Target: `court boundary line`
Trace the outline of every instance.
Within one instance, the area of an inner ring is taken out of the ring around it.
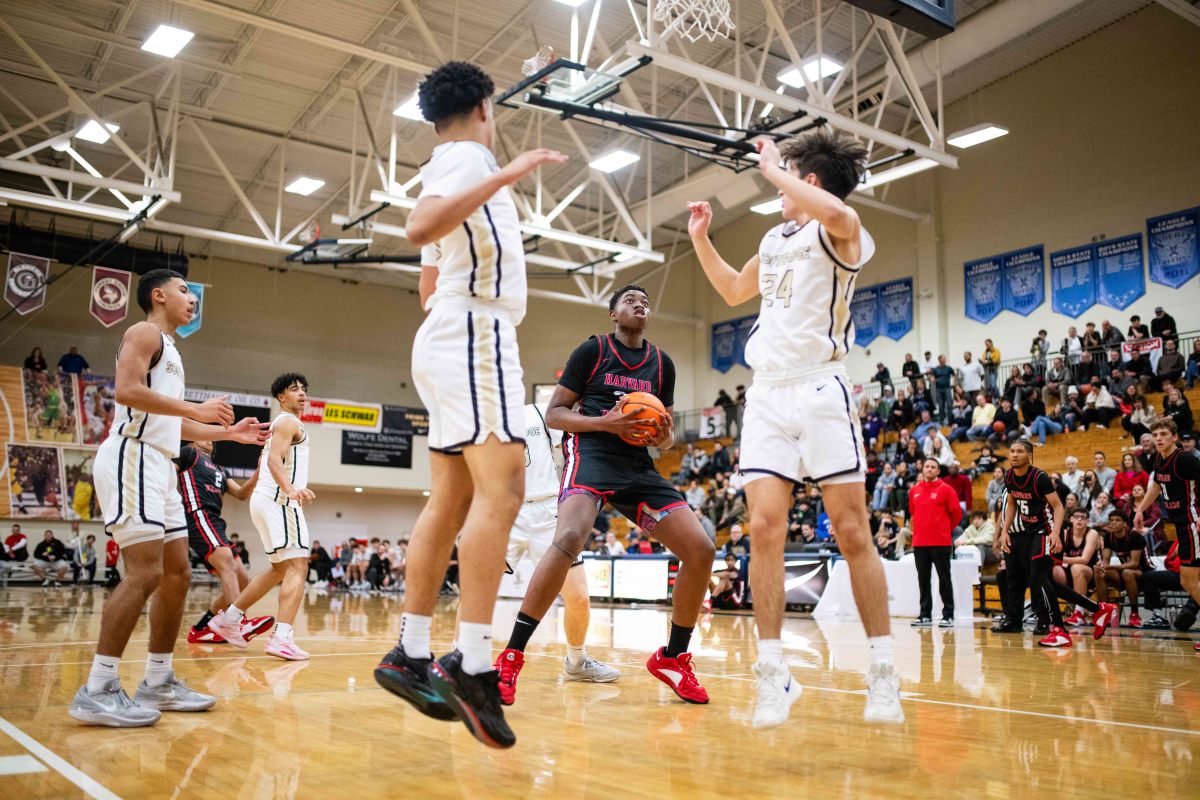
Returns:
[[[88,796],[97,800],[121,800],[120,797],[37,741],[3,717],[0,717],[0,730],[27,750],[56,772],[80,789]]]

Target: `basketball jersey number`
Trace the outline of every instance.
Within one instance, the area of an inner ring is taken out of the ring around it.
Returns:
[[[782,276],[776,285],[776,277],[772,275],[766,275],[763,279],[766,285],[762,295],[768,306],[773,306],[776,300],[780,300],[785,308],[790,307],[793,288],[793,270],[788,270]]]
[[[1168,486],[1163,483],[1159,483],[1160,495],[1161,500],[1165,502],[1170,500],[1168,492]]]
[[[1020,516],[1024,517],[1029,515],[1029,505],[1027,500],[1021,499],[1017,499],[1018,507],[1018,511]]]

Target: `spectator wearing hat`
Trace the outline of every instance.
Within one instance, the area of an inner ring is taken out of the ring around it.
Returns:
[[[1173,317],[1169,314],[1165,312],[1163,307],[1157,306],[1154,310],[1155,316],[1150,323],[1150,336],[1164,339],[1164,344],[1169,341],[1177,342],[1178,338],[1178,331],[1176,323]]]
[[[878,383],[882,386],[891,386],[892,382],[889,369],[880,361],[877,365],[877,371],[871,380]]]

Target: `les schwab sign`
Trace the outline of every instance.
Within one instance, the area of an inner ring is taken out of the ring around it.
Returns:
[[[382,423],[382,406],[377,404],[338,400],[309,399],[301,416],[302,423],[311,424],[320,424],[360,431],[380,432]]]

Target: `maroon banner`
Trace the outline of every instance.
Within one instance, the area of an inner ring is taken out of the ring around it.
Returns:
[[[46,287],[50,270],[50,259],[10,252],[4,291],[4,299],[21,315],[29,314],[43,307],[46,297]]]
[[[128,312],[129,289],[131,281],[131,273],[127,271],[94,266],[90,305],[90,314],[107,328],[124,320]]]

